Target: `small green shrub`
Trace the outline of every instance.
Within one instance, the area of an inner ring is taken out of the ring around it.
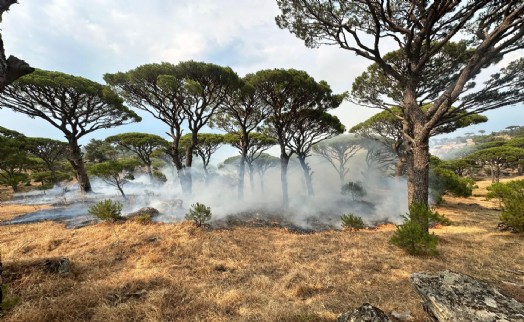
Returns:
[[[443,194],[450,194],[457,197],[470,197],[475,186],[475,182],[473,179],[460,176],[453,171],[453,167],[449,162],[445,162],[434,156],[431,156],[430,162],[429,183],[431,197],[437,204],[441,202]],[[459,166],[465,167],[469,162],[463,160]]]
[[[20,297],[10,296],[7,284],[3,284],[2,287],[3,300],[0,304],[1,311],[5,312],[10,310],[16,306],[20,301]]]
[[[434,213],[424,204],[415,204],[415,203],[410,206],[410,210],[408,215],[404,217],[405,221],[402,225],[398,226],[390,240],[391,243],[403,249],[410,254],[415,255],[434,255],[438,254],[437,248],[438,242],[438,237],[432,233],[428,232],[430,218],[435,217]]]
[[[435,225],[436,224],[440,224],[444,226],[450,226],[452,223],[452,221],[444,215],[439,213],[436,211],[431,211],[430,217],[429,218],[429,222],[431,226]]]
[[[122,205],[120,202],[114,202],[108,198],[97,203],[89,208],[88,213],[102,220],[113,221],[119,220],[123,218],[121,215]]]
[[[349,214],[345,215],[342,215],[341,218],[342,223],[342,227],[347,229],[351,231],[357,231],[361,229],[365,228],[365,226],[361,217],[353,215],[354,214]]]
[[[351,195],[352,199],[355,200],[359,200],[363,198],[367,193],[360,182],[348,182],[347,184],[343,185],[341,189],[341,193],[344,195]]]
[[[200,227],[201,226],[206,222],[210,220],[212,215],[211,212],[211,208],[206,206],[203,204],[197,202],[196,204],[191,205],[191,207],[188,212],[185,216],[186,220],[192,220],[196,225]]]
[[[54,186],[54,184],[52,183],[45,183],[41,185],[36,187],[37,190],[49,190],[53,188]]]
[[[504,183],[495,183],[488,187],[487,199],[491,199],[495,198],[499,199],[502,207],[502,212],[499,218],[506,225],[510,227],[517,232],[524,232],[524,180],[515,180]]]
[[[167,177],[160,171],[155,170],[152,174],[153,174],[153,178],[156,183],[158,183],[163,184],[167,182]]]

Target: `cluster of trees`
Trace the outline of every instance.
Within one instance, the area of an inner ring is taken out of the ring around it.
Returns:
[[[143,65],[125,73],[107,74],[103,77],[107,83],[132,106],[148,112],[167,126],[167,133],[172,137],[171,156],[184,191],[190,194],[192,189],[191,168],[193,164],[193,156],[199,145],[199,134],[205,126],[214,127],[228,132],[227,141],[233,144],[240,152],[239,182],[238,198],[243,198],[245,163],[251,168],[253,156],[258,155],[270,144],[278,143],[280,149],[281,177],[284,206],[288,204],[287,170],[290,156],[294,154],[302,158],[306,181],[310,180],[305,158],[309,155],[313,144],[342,132],[344,128],[338,119],[327,112],[340,105],[345,95],[334,95],[325,81],[317,82],[304,71],[277,69],[260,71],[240,78],[231,69],[212,64],[189,61],[173,65],[169,63]],[[189,141],[185,148],[185,153],[180,153],[184,126],[189,129]],[[255,134],[258,129],[265,137]]]
[[[67,158],[68,153],[67,144],[59,141],[46,138],[37,138],[27,137],[22,134],[15,131],[0,127],[0,184],[10,186],[15,192],[18,191],[20,184],[29,182],[32,180],[41,183],[44,188],[49,187],[71,178],[71,167],[67,162]]]
[[[254,161],[271,146],[277,144],[280,148],[281,179],[284,205],[288,204],[287,181],[287,169],[290,157],[294,154],[299,157],[309,190],[312,194],[311,173],[306,159],[310,154],[314,144],[343,132],[344,127],[337,118],[327,112],[341,105],[346,94],[333,94],[328,84],[323,81],[317,82],[304,71],[279,69],[265,70],[240,78],[229,68],[202,62],[187,61],[174,65],[168,63],[144,65],[124,73],[107,74],[103,77],[109,85],[99,84],[83,78],[56,72],[37,70],[8,86],[0,99],[0,105],[30,116],[43,119],[64,133],[67,140],[68,158],[83,192],[92,191],[79,140],[82,137],[99,129],[109,128],[141,120],[139,116],[124,104],[150,113],[165,124],[172,141],[168,142],[160,137],[147,134],[128,133],[107,138],[107,142],[133,153],[146,168],[151,178],[154,174],[151,166],[153,153],[171,162],[176,169],[184,192],[191,193],[193,157],[198,155],[202,160],[206,174],[211,155],[222,143],[228,143],[237,148],[241,156],[239,171],[239,198],[243,197],[245,163],[247,164],[252,178]],[[205,126],[226,130],[227,135],[201,133]],[[110,181],[117,181],[116,185],[119,190],[125,181],[112,173]],[[125,169],[114,160],[107,160],[112,165],[103,169]],[[187,127],[190,133],[183,133]]]
[[[480,175],[479,171],[487,171],[493,182],[498,182],[503,170],[513,174],[522,175],[524,171],[524,127],[515,126],[511,131],[505,131],[498,133],[494,133],[490,135],[470,136],[475,144],[461,157],[444,162],[445,167],[453,171],[460,176],[468,176],[473,177]]]

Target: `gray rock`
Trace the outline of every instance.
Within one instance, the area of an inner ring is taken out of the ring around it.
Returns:
[[[411,275],[411,281],[416,290],[423,300],[425,309],[432,317],[441,322],[468,321],[474,322],[517,321],[524,322],[524,304],[502,294],[494,287],[484,282],[475,279],[469,276],[449,271],[445,271],[437,275],[432,275],[425,273],[415,273]]]
[[[516,229],[503,223],[499,223],[497,226],[497,229],[500,231],[508,231],[512,233],[516,233],[520,232]]]
[[[70,272],[71,264],[69,259],[64,257],[56,259],[45,259],[43,262],[44,271],[48,273],[57,274],[66,274]]]
[[[392,317],[399,321],[413,321],[414,319],[414,318],[409,311],[405,312],[392,311],[391,314]]]
[[[336,322],[391,322],[387,315],[381,310],[367,303],[365,303],[360,307],[351,311],[341,314],[337,318]]]
[[[143,216],[147,216],[151,219],[160,214],[160,213],[156,208],[150,207],[145,207],[136,211],[129,213],[125,216],[127,219],[132,219],[135,217]]]

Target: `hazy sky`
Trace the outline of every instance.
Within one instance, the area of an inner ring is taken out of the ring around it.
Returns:
[[[191,60],[203,61],[232,67],[240,76],[266,68],[292,68],[305,70],[317,80],[326,80],[336,93],[350,90],[353,79],[366,69],[370,62],[334,46],[325,46],[318,49],[305,48],[304,43],[286,30],[279,30],[273,19],[279,12],[275,0],[201,0],[197,1],[181,0],[55,0],[51,1],[31,0],[22,0],[3,16],[1,28],[7,55],[14,55],[28,62],[31,66],[48,70],[54,70],[85,77],[100,82],[104,73],[129,70],[146,63],[170,62],[175,64],[180,61]],[[23,115],[0,109],[0,125],[23,133],[27,135],[63,139],[63,134],[41,119],[32,120]],[[483,129],[489,132],[501,129],[509,125],[524,125],[522,106],[506,108],[488,113],[490,123],[464,130],[474,132]],[[134,131],[153,133],[165,137],[166,125],[140,112],[144,119],[141,123],[96,132],[80,141],[86,144],[90,138],[104,138],[112,134]],[[335,113],[348,128],[366,119],[381,110],[364,108],[345,102]]]

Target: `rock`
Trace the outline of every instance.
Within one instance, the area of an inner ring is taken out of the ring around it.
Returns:
[[[399,321],[413,321],[414,319],[414,318],[409,311],[405,312],[392,311],[391,314],[392,317]]]
[[[79,216],[79,217],[64,221],[65,223],[65,228],[68,229],[77,229],[95,224],[99,222],[100,222],[100,220],[96,218],[92,218],[91,216]]]
[[[504,321],[524,321],[524,304],[502,294],[494,287],[484,282],[475,279],[469,276],[449,271],[445,271],[437,275],[430,275],[426,273],[415,273],[411,275],[411,281],[416,290],[423,300],[424,307],[429,314],[438,321],[442,322],[463,321],[487,322]]]
[[[514,228],[503,223],[499,223],[497,226],[497,229],[500,231],[508,231],[512,233],[518,233],[518,230]]]
[[[367,303],[365,303],[360,307],[351,311],[341,314],[337,318],[336,322],[391,322],[387,315],[381,310]]]
[[[156,208],[150,207],[145,207],[133,212],[130,213],[125,216],[128,219],[134,219],[138,217],[144,218],[148,218],[150,220],[154,217],[160,214],[160,213]]]
[[[45,259],[43,263],[44,270],[48,273],[57,274],[66,274],[70,272],[70,268],[71,266],[70,261],[68,258],[62,257],[63,258],[53,259]]]

